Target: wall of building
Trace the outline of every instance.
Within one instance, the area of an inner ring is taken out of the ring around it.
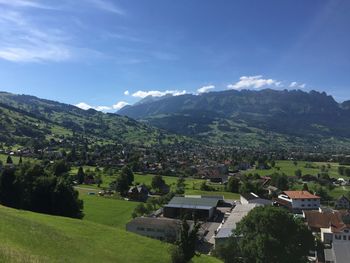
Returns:
[[[126,226],[126,230],[140,235],[160,240],[165,241],[172,242],[176,240],[177,236],[177,231],[175,228],[171,227],[167,227],[159,225],[159,226],[150,225],[150,226],[141,225],[130,223],[129,222]]]
[[[292,199],[292,208],[295,209],[318,209],[320,206],[320,199]]]

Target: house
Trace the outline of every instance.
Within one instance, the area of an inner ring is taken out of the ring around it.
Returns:
[[[325,263],[349,263],[350,259],[350,243],[339,242],[335,242],[332,244],[332,248],[330,248],[324,249],[325,259]]]
[[[160,240],[169,242],[173,242],[177,240],[178,235],[181,228],[181,220],[167,218],[159,217],[137,217],[126,224],[126,230],[140,235]]]
[[[214,238],[215,242],[215,246],[216,246],[223,243],[227,241],[230,236],[232,236],[233,232],[236,228],[237,224],[238,223],[253,209],[259,206],[263,206],[261,204],[251,203],[247,204],[237,204],[228,217],[219,227],[217,231],[217,233]]]
[[[335,208],[338,209],[350,209],[350,200],[346,197],[343,195],[339,198],[338,199],[335,204]]]
[[[201,198],[195,197],[190,197],[188,196],[184,197],[174,196],[168,204],[163,207],[164,217],[173,218],[180,218],[185,215],[189,215],[198,219],[206,220],[210,220],[214,215],[220,199],[219,198],[199,197]]]
[[[278,197],[275,201],[281,205],[286,207],[291,210],[295,212],[300,212],[303,210],[318,210],[320,207],[320,197],[312,194],[307,191],[285,191],[281,193],[283,194],[278,195]]]
[[[136,185],[138,186],[134,186],[130,187],[130,188],[127,194],[128,198],[131,200],[139,201],[144,202],[148,199],[149,192],[146,186],[144,185]]]
[[[257,195],[256,194],[251,192],[252,193],[249,193],[241,194],[240,199],[241,204],[245,204],[256,203],[263,205],[272,205],[272,201],[270,200],[265,199],[261,198]]]
[[[350,217],[350,212],[333,210],[331,211],[303,211],[303,216],[305,219],[307,224],[311,231],[315,233],[319,233],[321,237],[321,241],[327,244],[331,244],[335,241],[341,241],[345,242],[345,241],[350,243],[350,224],[343,220]]]
[[[198,169],[198,171],[197,176],[203,179],[206,179],[212,181],[210,182],[219,183],[226,183],[228,180],[228,168],[224,165],[219,165],[217,166],[212,166],[214,167],[207,166],[203,168]]]

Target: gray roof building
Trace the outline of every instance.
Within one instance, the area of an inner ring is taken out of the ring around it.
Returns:
[[[344,242],[341,241],[337,242],[333,242],[332,247],[331,249],[326,249],[324,250],[325,254],[325,259],[326,263],[349,263],[350,261],[350,243],[348,242]]]
[[[213,215],[220,200],[220,198],[196,197],[181,197],[175,196],[168,204],[164,206],[164,217],[177,218],[182,216],[185,214],[196,214],[197,218],[204,219],[210,219]]]
[[[237,223],[239,223],[250,211],[256,207],[261,206],[263,206],[261,204],[253,203],[249,204],[237,204],[235,208],[234,208],[229,216],[219,229],[215,237],[215,244],[219,243],[226,240],[228,238],[232,235],[232,231],[236,229]]]

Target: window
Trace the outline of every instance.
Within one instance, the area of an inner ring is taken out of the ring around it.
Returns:
[[[343,237],[343,240],[347,240],[347,236],[345,234]]]
[[[146,230],[142,227],[137,227],[137,230],[142,231]]]
[[[306,200],[302,199],[301,199],[302,202]]]
[[[302,208],[303,207],[306,205],[302,204]]]
[[[341,238],[341,236],[339,235],[335,235],[335,239],[340,240]]]
[[[151,228],[147,228],[147,231],[152,232],[155,230]]]

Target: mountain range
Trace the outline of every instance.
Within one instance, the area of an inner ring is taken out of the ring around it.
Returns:
[[[148,98],[136,104],[120,109],[118,114],[130,117],[169,132],[194,138],[210,144],[231,145],[246,147],[270,147],[275,148],[284,147],[293,148],[298,147],[314,149],[326,148],[334,150],[348,149],[350,136],[350,101],[339,103],[331,96],[323,92],[312,91],[308,92],[297,90],[278,90],[266,89],[264,90],[231,90],[216,92],[211,92],[198,95],[189,94],[178,96],[170,96],[154,99]]]
[[[57,102],[26,95],[17,95],[5,92],[0,92],[0,144],[11,146],[15,145],[41,148],[45,146],[64,144],[69,145],[73,144],[96,145],[116,144],[153,145],[162,142],[166,143],[181,139],[179,136],[170,135],[163,131],[136,121],[128,117],[122,116],[112,113],[103,113],[92,109],[88,110],[83,110],[74,106]]]

